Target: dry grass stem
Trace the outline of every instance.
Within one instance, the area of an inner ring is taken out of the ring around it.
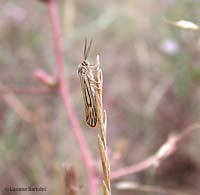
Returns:
[[[103,173],[103,187],[104,195],[109,195],[111,194],[110,181],[110,166],[108,157],[107,152],[106,138],[107,122],[107,117],[106,110],[103,109],[102,98],[102,93],[103,77],[102,72],[99,66],[100,65],[99,60],[99,56],[97,56],[96,61],[95,69],[94,69],[95,87],[95,99],[97,111],[97,115],[99,127],[98,142],[99,151],[100,155]]]

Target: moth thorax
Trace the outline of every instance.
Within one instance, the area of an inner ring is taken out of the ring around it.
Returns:
[[[81,64],[82,66],[86,66],[86,68],[89,64],[85,59]]]

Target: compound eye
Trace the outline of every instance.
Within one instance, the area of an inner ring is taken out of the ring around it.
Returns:
[[[78,73],[81,74],[85,74],[86,70],[82,67],[81,66],[78,70]]]

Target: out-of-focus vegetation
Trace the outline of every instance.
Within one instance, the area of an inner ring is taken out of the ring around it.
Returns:
[[[158,147],[164,142],[170,133],[177,133],[200,118],[200,32],[182,29],[168,23],[172,21],[187,20],[200,25],[200,0],[155,0],[93,1],[85,0],[81,1],[65,0],[58,1],[65,59],[65,71],[72,99],[90,149],[94,158],[98,158],[97,139],[97,132],[88,128],[85,124],[85,119],[83,103],[77,71],[77,65],[82,61],[84,37],[93,38],[93,44],[89,58],[94,61],[96,54],[100,54],[100,60],[104,74],[103,99],[108,116],[108,126],[107,139],[110,150],[111,170],[133,164],[146,158],[155,152]],[[2,186],[40,186],[48,188],[46,194],[62,194],[62,163],[74,165],[83,195],[87,188],[85,180],[85,172],[77,145],[71,132],[71,128],[66,118],[66,112],[63,107],[63,103],[57,95],[45,92],[45,86],[34,79],[33,74],[37,68],[42,68],[53,74],[55,61],[51,32],[46,5],[36,0],[1,0],[0,7],[0,162],[0,191]],[[166,187],[194,195],[199,194],[200,189],[200,172],[199,143],[200,131],[196,131],[171,157],[166,160],[155,170],[148,170],[125,178],[143,184]],[[125,194],[125,192],[116,190],[112,182],[113,194]],[[126,194],[145,194],[140,192],[129,190]],[[35,192],[27,192],[26,194],[35,194]],[[97,167],[101,166],[97,162]]]

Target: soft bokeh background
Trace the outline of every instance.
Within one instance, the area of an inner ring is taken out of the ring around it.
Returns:
[[[83,58],[83,45],[85,37],[93,38],[93,45],[89,57],[90,61],[94,61],[96,54],[100,54],[100,59],[104,75],[103,97],[104,105],[108,114],[108,128],[107,137],[110,150],[111,170],[134,164],[146,158],[155,152],[167,138],[170,133],[180,132],[189,125],[199,120],[200,114],[200,65],[200,33],[181,29],[169,24],[166,20],[188,20],[200,25],[200,0],[130,0],[118,1],[110,0],[94,1],[84,0],[80,1],[66,0],[58,1],[63,40],[66,76],[74,106],[94,158],[98,159],[97,136],[97,130],[88,129],[85,123],[85,115],[77,70],[77,66]],[[79,183],[82,189],[80,194],[84,194],[87,188],[85,180],[86,176],[78,148],[71,131],[62,102],[57,95],[46,92],[46,86],[35,80],[33,74],[36,69],[41,68],[54,75],[55,59],[46,5],[36,0],[1,0],[0,5],[0,160],[0,186],[40,186],[48,188],[46,194],[62,194],[62,164],[73,165],[77,173]],[[200,131],[195,131],[176,152],[156,169],[150,169],[137,174],[128,176],[118,181],[128,180],[147,185],[164,187],[194,195],[199,194],[200,189],[200,162],[199,143]],[[148,195],[157,193],[140,192],[136,190],[122,191],[115,189],[115,181],[112,185],[114,195],[123,194]],[[55,165],[60,171],[53,171]],[[97,160],[97,166],[101,173],[100,166]],[[10,194],[1,191],[0,194]]]

